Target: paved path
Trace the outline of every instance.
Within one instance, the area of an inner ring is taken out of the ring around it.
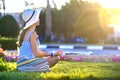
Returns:
[[[54,52],[60,49],[62,49],[65,55],[66,54],[71,54],[76,53],[90,55],[90,54],[97,55],[115,55],[113,54],[117,55],[120,55],[120,46],[118,45],[103,45],[105,46],[99,45],[80,45],[76,44],[78,45],[74,45],[62,44],[63,45],[55,44],[42,44],[38,47],[45,50],[49,52]]]

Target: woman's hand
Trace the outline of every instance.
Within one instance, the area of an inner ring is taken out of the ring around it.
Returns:
[[[63,52],[64,51],[60,50],[55,53],[54,54],[53,52],[54,56],[59,56],[63,54]]]

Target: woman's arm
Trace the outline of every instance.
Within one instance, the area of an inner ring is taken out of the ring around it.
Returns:
[[[36,32],[33,32],[30,37],[30,42],[32,47],[32,51],[33,51],[35,57],[45,57],[50,56],[50,54],[44,51],[38,50],[36,42]]]

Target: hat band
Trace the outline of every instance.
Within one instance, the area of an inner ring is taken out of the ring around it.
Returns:
[[[30,20],[33,16],[35,12],[35,10],[34,10],[30,18],[26,21],[25,22],[26,24],[29,20],[30,22]]]

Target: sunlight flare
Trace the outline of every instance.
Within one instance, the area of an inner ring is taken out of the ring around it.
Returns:
[[[97,0],[99,4],[100,3],[104,8],[120,8],[119,0]]]

